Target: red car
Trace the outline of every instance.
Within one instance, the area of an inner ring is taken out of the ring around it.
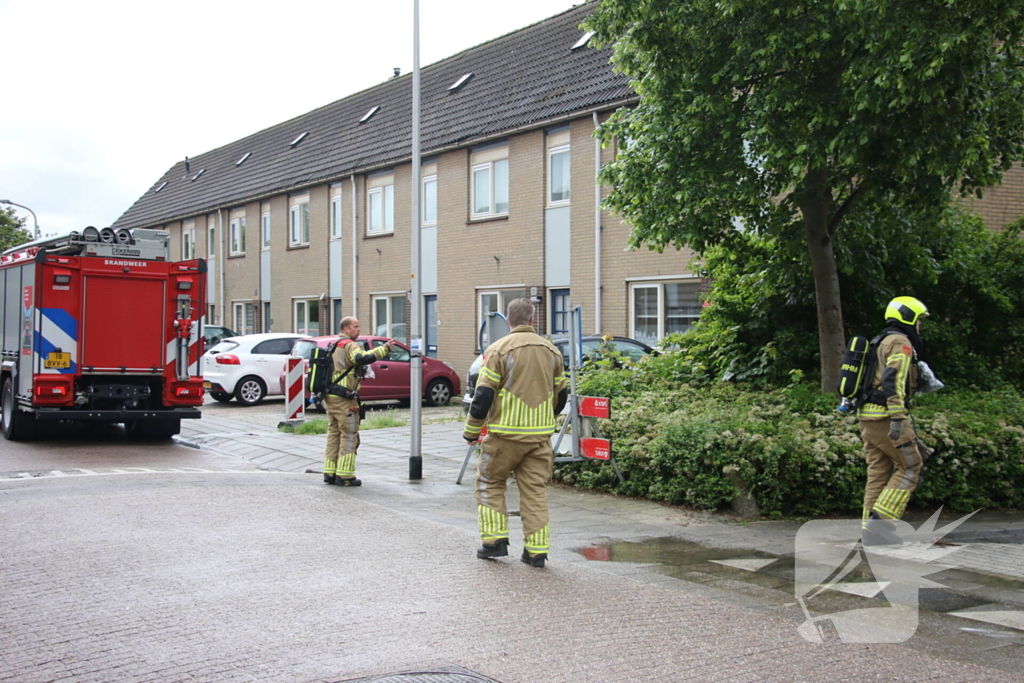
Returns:
[[[409,347],[396,341],[394,347],[388,356],[372,364],[374,377],[367,377],[362,380],[359,396],[363,401],[396,400],[406,402],[410,400],[410,374],[411,360]],[[423,398],[429,406],[446,406],[461,391],[459,375],[449,363],[423,356],[422,361],[422,376]],[[338,339],[337,335],[297,339],[290,355],[304,357],[308,362],[315,347],[325,348]],[[381,346],[388,341],[387,337],[369,335],[358,337],[356,341],[367,350]],[[285,372],[280,375],[281,389],[284,394]],[[307,388],[306,401],[311,398]]]

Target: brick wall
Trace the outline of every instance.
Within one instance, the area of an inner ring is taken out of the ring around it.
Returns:
[[[1024,214],[1024,167],[1017,164],[1004,174],[1001,184],[985,189],[982,199],[973,196],[957,199],[963,204],[981,216],[988,228],[994,230],[1001,230]]]

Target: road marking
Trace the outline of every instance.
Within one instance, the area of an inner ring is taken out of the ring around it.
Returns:
[[[777,558],[766,559],[760,558],[754,559],[717,560],[710,560],[710,562],[735,568],[750,572],[755,572],[764,567],[776,561]]]
[[[0,483],[15,481],[62,478],[77,478],[95,476],[132,475],[149,474],[257,474],[261,475],[274,474],[295,474],[290,472],[262,469],[249,469],[245,470],[229,469],[219,470],[199,468],[170,468],[158,469],[157,468],[113,468],[108,471],[99,471],[77,468],[66,470],[56,470],[45,472],[22,472],[0,473]]]

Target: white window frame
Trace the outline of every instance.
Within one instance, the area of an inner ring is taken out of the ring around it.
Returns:
[[[384,294],[372,296],[373,330],[371,334],[391,338],[396,338],[395,329],[395,325],[400,324],[404,324],[408,306],[408,297],[403,293],[401,294]],[[395,320],[394,317],[396,301],[400,300],[403,312],[401,320]],[[385,302],[385,320],[382,321],[378,312],[378,302]],[[381,325],[385,325],[385,334],[378,334],[377,331]]]
[[[213,219],[208,220],[207,230],[208,234],[208,257],[213,258],[216,254],[216,225]]]
[[[422,177],[422,210],[421,225],[425,227],[437,226],[437,212],[438,208],[437,197],[437,174],[433,174]],[[433,185],[434,209],[434,214],[433,219],[428,218],[427,213],[427,207],[428,185]]]
[[[370,188],[367,192],[367,235],[380,235],[394,232],[394,185],[391,183]],[[376,216],[377,222],[375,226],[375,212],[374,205],[375,201],[380,203],[376,211],[380,211],[380,216]]]
[[[246,221],[244,215],[230,220],[229,256],[245,255],[245,227]]]
[[[304,334],[308,336],[319,336],[319,298],[297,298],[293,300],[293,329],[295,334]],[[309,317],[310,310],[317,310],[317,329],[311,330],[309,326],[310,322]],[[300,306],[303,311],[302,317],[305,322],[305,328],[301,327],[299,323],[300,319]]]
[[[289,247],[308,246],[310,238],[310,213],[309,194],[291,198],[291,205],[289,213]]]
[[[233,314],[232,318],[233,330],[241,335],[253,334],[256,330],[255,325],[256,304],[249,302],[233,302]]]
[[[332,194],[330,205],[330,215],[329,219],[330,225],[330,239],[334,240],[342,238],[342,201],[341,188],[339,187],[332,189],[332,193],[336,192],[336,194]]]
[[[497,306],[496,311],[505,316],[510,301],[516,298],[523,298],[527,296],[526,290],[521,288],[497,289],[478,290],[477,297],[477,310],[478,314],[476,330],[478,332],[484,320],[484,313],[483,298],[486,296],[494,296]],[[490,342],[490,340],[486,340],[485,348]],[[480,349],[481,352],[485,349]]]
[[[475,164],[471,167],[470,186],[470,196],[471,218],[476,219],[503,216],[507,216],[509,212],[507,205],[504,211],[497,211],[496,194],[496,174],[495,168],[497,164],[505,164],[505,199],[509,201],[508,176],[508,158],[502,158]],[[488,177],[488,190],[489,194],[487,211],[477,212],[476,181],[476,173],[487,171]]]
[[[666,336],[667,320],[665,286],[672,285],[699,283],[699,280],[685,280],[648,281],[631,283],[629,290],[629,318],[630,336],[651,346],[655,345]],[[637,332],[637,328],[635,292],[640,289],[649,289],[654,290],[657,302],[657,339],[651,341],[647,336],[642,336]]]
[[[271,245],[271,212],[268,210],[261,212],[261,250],[266,251],[270,249]]]
[[[547,203],[548,207],[566,206],[570,204],[571,170],[570,145],[566,144],[549,148],[547,156]],[[569,167],[570,172],[569,179],[569,185],[566,189],[567,197],[557,200],[553,198],[553,186],[554,176],[552,172],[554,157],[565,154],[566,163]]]
[[[192,260],[197,257],[196,253],[195,232],[194,222],[191,227],[182,229],[182,261]]]

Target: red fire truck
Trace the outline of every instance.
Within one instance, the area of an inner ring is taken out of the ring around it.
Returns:
[[[2,433],[9,440],[28,439],[55,419],[123,423],[130,434],[168,438],[180,430],[180,419],[199,418],[204,393],[198,360],[202,352],[202,313],[205,309],[206,263],[201,259],[170,263],[167,232],[155,230],[98,230],[92,226],[64,237],[33,241],[0,254],[0,328],[1,338]]]

